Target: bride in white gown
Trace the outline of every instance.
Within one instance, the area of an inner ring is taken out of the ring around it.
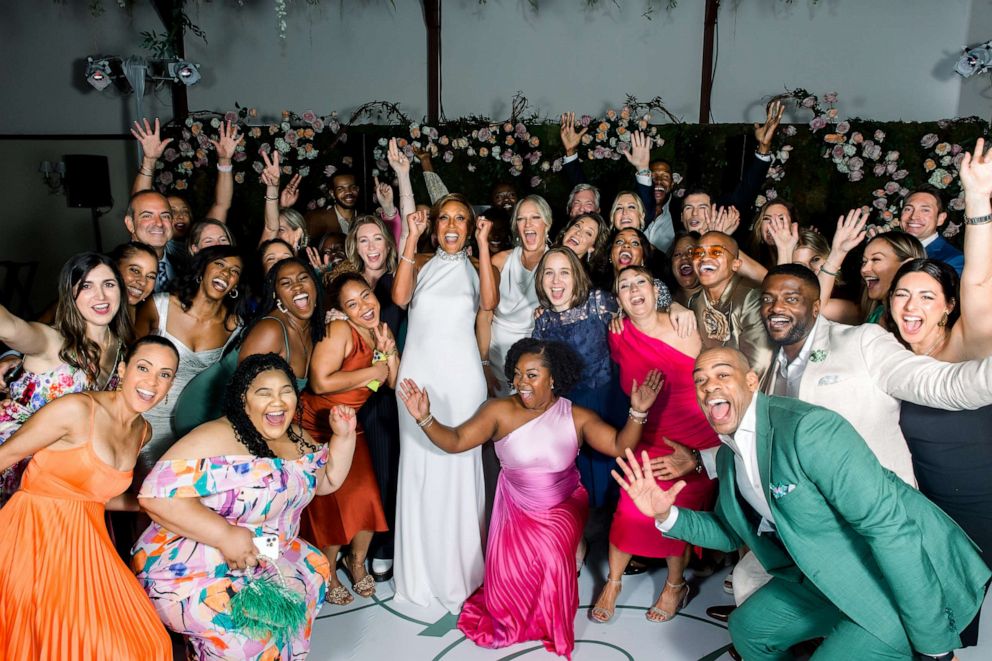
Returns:
[[[391,291],[395,304],[408,307],[408,331],[398,378],[412,378],[430,393],[433,412],[447,424],[458,425],[471,417],[486,398],[486,388],[474,326],[478,309],[491,310],[498,304],[498,273],[491,265],[487,239],[491,224],[483,218],[477,224],[470,203],[459,194],[449,194],[437,201],[430,213],[439,246],[435,255],[415,254],[418,239],[428,229],[427,211],[418,211],[407,217],[409,232]],[[399,407],[400,451],[395,540],[396,544],[394,571],[397,599],[425,607],[439,603],[451,613],[457,613],[465,599],[482,583],[484,573],[483,550],[484,485],[480,448],[451,456],[433,445],[404,407]],[[478,265],[464,252],[469,237],[474,230],[480,254]]]

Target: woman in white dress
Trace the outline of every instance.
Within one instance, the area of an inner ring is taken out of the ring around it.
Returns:
[[[489,221],[476,220],[470,204],[462,195],[450,194],[438,200],[430,211],[417,211],[406,217],[409,230],[391,291],[395,304],[408,307],[408,332],[398,378],[412,378],[430,393],[436,414],[458,425],[471,417],[486,398],[486,387],[473,325],[478,309],[493,310],[499,302],[499,272],[492,266],[488,248]],[[480,448],[449,456],[429,442],[408,412],[400,407],[400,451],[394,572],[397,598],[426,608],[437,603],[457,614],[464,600],[482,583],[484,571],[482,548],[484,493]],[[415,254],[418,240],[432,220],[439,247],[434,255]],[[464,249],[473,230],[480,250],[478,262],[468,256]]]
[[[492,259],[492,264],[500,272],[499,291],[500,295],[498,307],[492,312],[480,311],[476,327],[480,347],[488,347],[488,355],[483,357],[490,394],[497,397],[509,396],[509,389],[504,372],[506,354],[515,342],[531,335],[534,325],[534,311],[539,305],[535,284],[535,269],[548,246],[547,237],[552,221],[552,212],[547,202],[539,195],[529,195],[514,205],[512,228],[515,247],[497,254]]]

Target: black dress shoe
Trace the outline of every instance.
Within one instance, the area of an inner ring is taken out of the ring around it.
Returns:
[[[742,661],[742,657],[732,645],[726,650],[729,656],[736,661]]]
[[[730,614],[737,608],[733,605],[719,605],[706,608],[706,615],[718,621],[726,623],[729,619]]]

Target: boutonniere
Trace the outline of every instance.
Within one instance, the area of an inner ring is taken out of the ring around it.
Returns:
[[[777,484],[779,485],[771,484],[770,489],[771,493],[774,498],[779,499],[785,496],[796,488],[796,484]]]
[[[822,362],[826,359],[827,355],[827,351],[822,349],[817,349],[812,351],[810,357],[810,361],[816,363]]]

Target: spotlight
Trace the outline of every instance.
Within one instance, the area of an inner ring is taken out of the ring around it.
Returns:
[[[111,75],[112,73],[109,59],[104,57],[99,58],[87,57],[86,79],[96,90],[103,90],[112,83]]]
[[[199,70],[199,65],[193,63],[185,60],[180,59],[169,64],[169,74],[177,81],[189,86],[198,83],[201,77]]]
[[[954,71],[966,79],[976,74],[986,73],[992,69],[992,40],[970,48],[964,49],[964,53],[955,66]]]

